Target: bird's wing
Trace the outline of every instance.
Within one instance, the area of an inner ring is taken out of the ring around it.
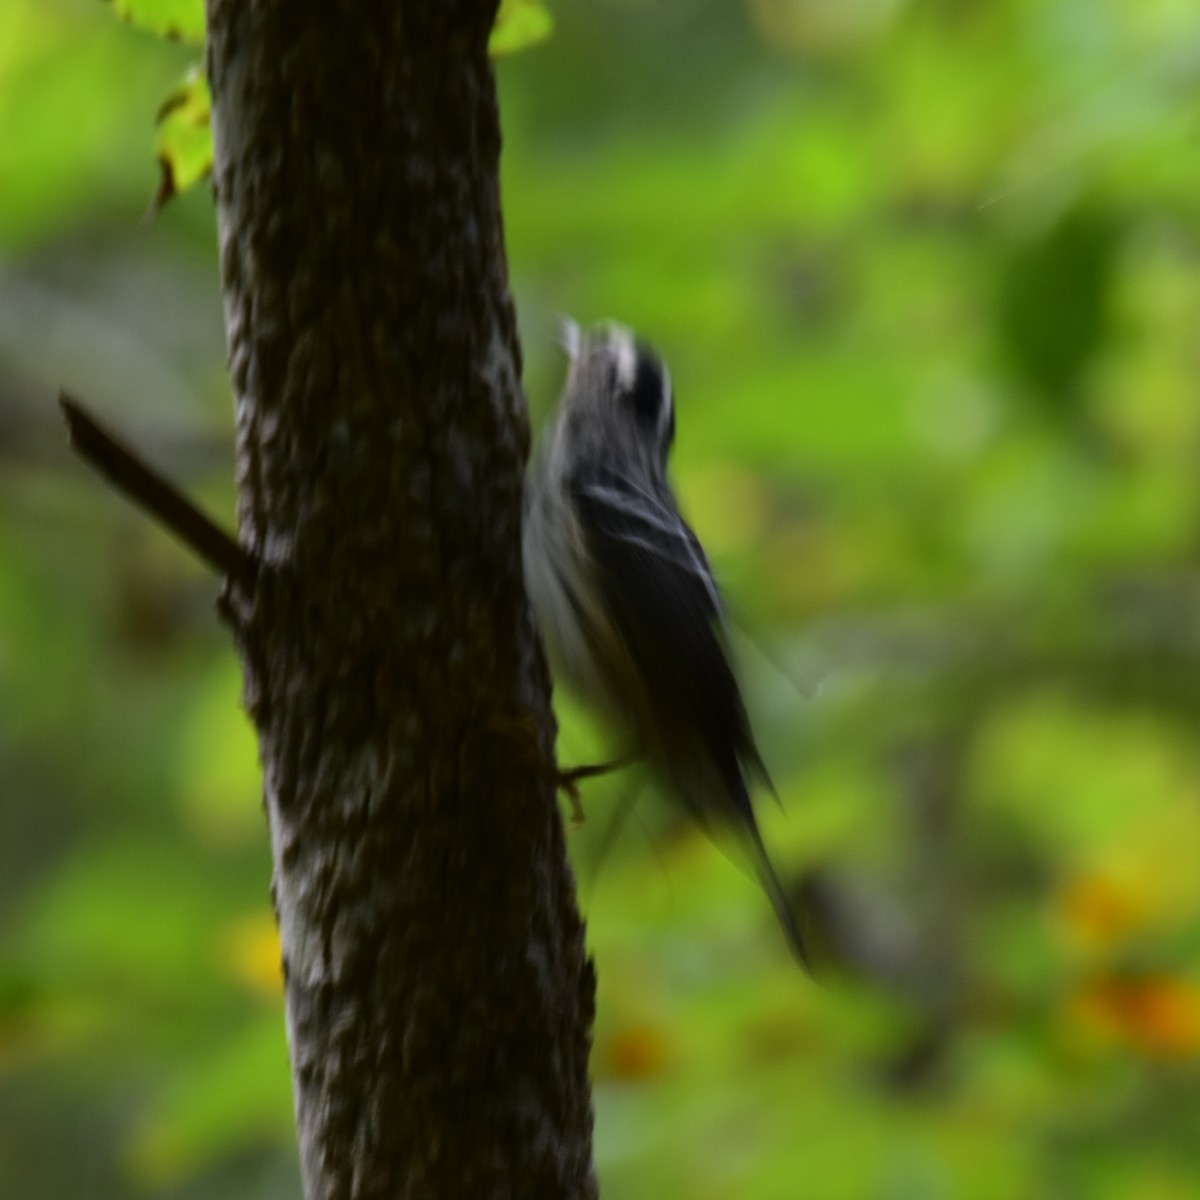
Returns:
[[[572,492],[581,517],[584,539],[602,593],[646,699],[647,719],[661,718],[649,732],[663,756],[706,754],[732,796],[740,792],[741,760],[758,763],[746,713],[724,644],[721,601],[702,548],[668,496],[610,470],[593,469],[572,479]],[[711,806],[700,797],[684,797],[707,811]]]
[[[683,793],[680,797],[701,820],[727,826],[736,814],[749,842],[755,873],[769,898],[796,958],[808,966],[807,946],[795,915],[763,844],[746,784],[743,765],[752,766],[770,784],[752,736],[746,711],[726,650],[721,601],[703,550],[669,498],[612,471],[593,469],[572,480],[572,493],[581,515],[584,540],[606,604],[644,694],[647,719],[658,722],[650,737],[672,784]],[[705,781],[718,789],[718,794],[699,794],[688,784]]]

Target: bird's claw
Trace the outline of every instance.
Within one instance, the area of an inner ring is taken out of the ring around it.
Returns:
[[[585,822],[585,814],[582,806],[579,785],[581,780],[612,772],[626,766],[630,760],[625,758],[597,764],[588,764],[565,770],[558,770],[556,776],[557,787],[567,795],[571,805],[573,825],[578,826]]]

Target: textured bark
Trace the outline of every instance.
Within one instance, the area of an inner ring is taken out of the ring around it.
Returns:
[[[497,107],[485,46],[496,0],[446,0],[344,5],[308,0],[209,0],[209,71],[214,100],[215,174],[230,363],[237,408],[240,540],[263,564],[251,596],[235,591],[228,600],[245,665],[247,705],[258,727],[286,976],[288,1031],[303,1174],[308,1197],[577,1197],[594,1195],[587,1062],[595,991],[554,797],[544,767],[553,753],[547,679],[520,571],[521,475],[529,441],[499,215]]]

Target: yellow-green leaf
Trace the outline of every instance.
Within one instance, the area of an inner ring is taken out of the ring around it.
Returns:
[[[205,36],[205,25],[203,0],[112,0],[113,10],[123,19],[135,26],[161,37],[202,44]]]
[[[510,54],[536,44],[548,38],[553,28],[553,21],[549,12],[539,0],[502,0],[489,41],[489,54],[494,57]]]
[[[211,99],[203,70],[197,65],[190,70],[180,86],[171,93],[159,109],[155,148],[161,171],[160,183],[151,204],[151,214],[155,213],[173,196],[189,188],[208,175],[212,168],[213,148],[210,117]]]

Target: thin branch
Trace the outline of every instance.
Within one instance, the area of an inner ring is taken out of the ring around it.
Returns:
[[[68,426],[70,445],[101,474],[128,498],[172,532],[209,565],[246,587],[252,587],[257,573],[257,562],[231,536],[211,521],[173,485],[151,468],[87,413],[77,400],[60,390],[59,402]]]

